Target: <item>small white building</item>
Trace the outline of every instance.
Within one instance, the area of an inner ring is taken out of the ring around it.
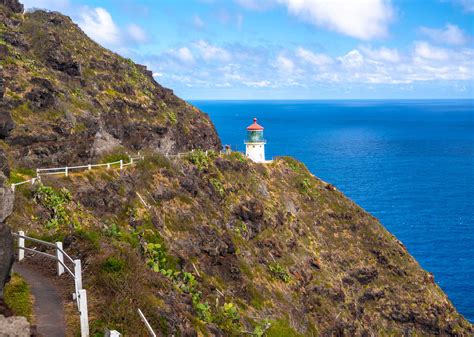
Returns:
[[[263,136],[263,132],[264,128],[257,123],[257,119],[254,117],[254,123],[247,128],[247,138],[244,142],[246,146],[246,156],[255,162],[262,163],[266,162],[265,157],[265,146],[266,142]]]

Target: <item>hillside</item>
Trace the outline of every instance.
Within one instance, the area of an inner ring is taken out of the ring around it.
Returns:
[[[423,270],[400,242],[373,217],[348,199],[333,186],[314,177],[302,163],[283,157],[265,165],[253,163],[239,153],[219,154],[220,141],[208,117],[155,82],[147,70],[95,44],[68,18],[60,14],[41,11],[25,14],[15,0],[0,0],[1,41],[0,45],[3,97],[0,119],[2,181],[27,178],[37,166],[84,163],[122,157],[125,152],[142,151],[146,160],[124,170],[98,170],[61,177],[45,177],[41,184],[17,187],[13,212],[7,220],[9,227],[52,241],[62,240],[66,250],[83,261],[84,285],[88,293],[92,335],[100,335],[106,327],[116,329],[127,336],[145,336],[145,328],[135,311],[140,307],[161,336],[193,336],[400,336],[470,336],[474,329],[455,309],[429,273]],[[79,324],[71,301],[67,306],[70,336],[77,334]],[[199,149],[180,158],[169,158],[164,153],[184,152],[193,148]]]
[[[26,167],[79,162],[95,157],[121,146],[132,151],[148,148],[156,151],[172,153],[197,147],[220,149],[220,141],[209,118],[197,109],[174,95],[172,90],[164,88],[154,81],[151,71],[101,47],[86,36],[71,19],[60,14],[41,11],[25,14],[15,13],[3,6],[0,10],[0,63],[2,67],[0,94],[2,98],[0,109],[0,140],[16,164]]]

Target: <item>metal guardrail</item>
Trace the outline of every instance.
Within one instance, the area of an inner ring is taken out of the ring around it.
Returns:
[[[18,231],[18,233],[12,233],[14,237],[18,238],[18,261],[22,261],[25,257],[25,251],[40,255],[56,261],[57,263],[57,274],[60,276],[67,271],[69,275],[74,279],[75,291],[72,298],[77,302],[78,310],[80,314],[81,337],[89,337],[89,325],[88,316],[87,295],[86,290],[82,288],[82,273],[81,260],[72,258],[64,251],[62,242],[53,243],[30,237],[25,235],[24,231]],[[40,251],[36,249],[27,247],[25,245],[25,241],[30,241],[50,248],[55,249],[55,255]],[[73,272],[64,261],[64,258],[74,265]]]

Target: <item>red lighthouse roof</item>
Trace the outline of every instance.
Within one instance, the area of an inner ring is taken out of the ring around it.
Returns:
[[[246,128],[248,129],[246,130],[251,131],[263,131],[264,129],[261,125],[257,124],[257,118],[254,118],[254,123]]]

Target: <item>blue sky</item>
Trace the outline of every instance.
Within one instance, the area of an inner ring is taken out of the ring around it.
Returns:
[[[474,0],[217,0],[23,0],[27,8],[42,8],[60,11],[72,17],[91,38],[122,55],[145,65],[154,72],[157,81],[187,99],[300,99],[405,98],[474,98]]]

